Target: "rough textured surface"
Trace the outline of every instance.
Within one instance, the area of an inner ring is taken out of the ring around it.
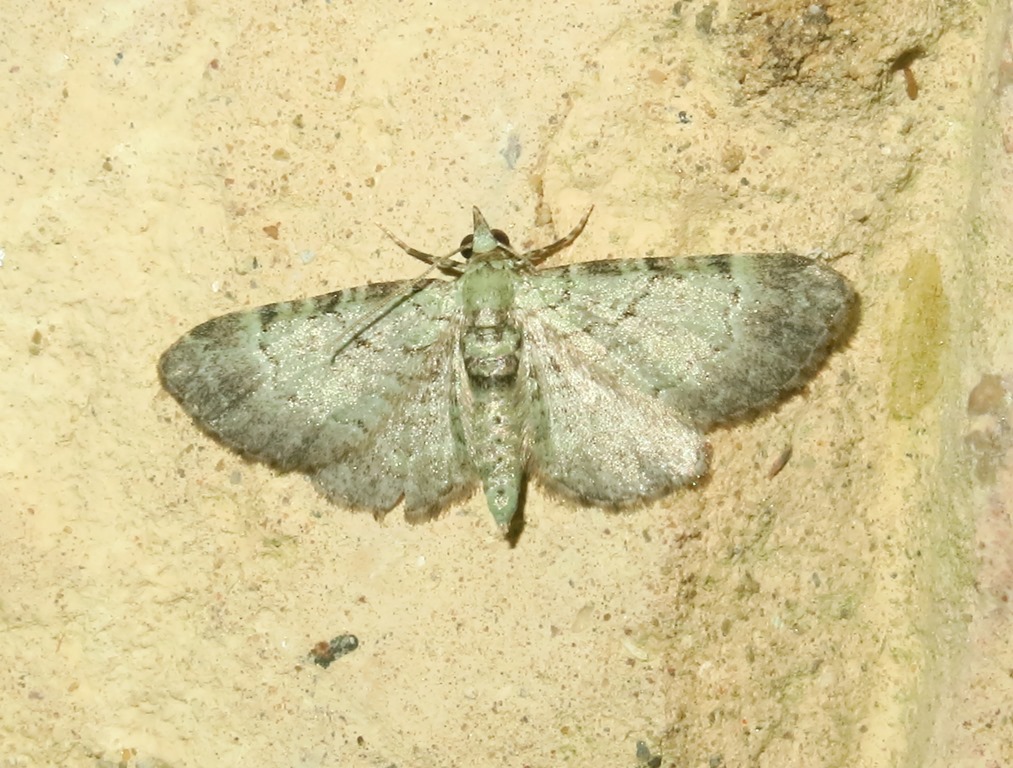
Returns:
[[[633,766],[643,755],[669,766],[1010,766],[1013,648],[1008,385],[1013,367],[1011,172],[1013,101],[1007,3],[824,4],[772,3],[655,3],[260,3],[6,4],[1,147],[0,383],[4,394],[0,489],[0,748],[5,765],[108,766]],[[525,537],[514,550],[499,541],[476,494],[436,527],[337,513],[301,479],[246,463],[197,431],[157,382],[157,356],[200,318],[363,283],[411,278],[419,272],[371,228],[379,220],[432,247],[458,228],[471,202],[515,236],[546,243],[595,203],[594,222],[558,262],[703,253],[827,250],[863,299],[857,333],[800,396],[759,420],[712,433],[711,481],[625,516],[572,508],[531,488]],[[950,320],[901,345],[922,287],[900,278],[927,252],[937,263]],[[932,385],[898,411],[890,371],[917,371],[894,356],[926,361],[924,339],[939,342]],[[306,658],[307,649],[338,634],[354,634],[360,647],[324,669]],[[793,459],[771,480],[768,468],[787,443]]]

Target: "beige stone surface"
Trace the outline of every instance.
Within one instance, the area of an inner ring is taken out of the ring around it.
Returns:
[[[614,2],[126,2],[6,3],[0,9],[5,36],[0,52],[0,386],[0,766],[632,767],[659,756],[661,766],[902,766],[999,768],[1013,764],[1013,521],[1013,412],[1013,51],[1005,2],[958,3]],[[570,227],[591,202],[596,213],[567,259],[753,250],[825,250],[862,295],[862,320],[853,338],[801,395],[753,423],[714,433],[711,481],[626,516],[574,508],[530,488],[526,531],[512,550],[499,539],[479,495],[422,528],[332,508],[302,479],[246,463],[199,432],[159,387],[154,361],[182,331],[218,313],[374,281],[414,277],[420,270],[373,226],[378,221],[423,250],[449,251],[467,231],[472,203],[522,245],[543,243]],[[349,631],[361,646],[325,670],[306,660],[314,644]],[[774,478],[769,471],[787,445],[793,456]]]

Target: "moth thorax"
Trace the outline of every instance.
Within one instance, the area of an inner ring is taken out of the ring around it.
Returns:
[[[490,327],[475,327],[467,329],[462,335],[461,348],[465,369],[471,381],[480,385],[493,385],[511,382],[516,376],[519,368],[519,354],[522,342],[521,334],[516,327],[507,324]]]

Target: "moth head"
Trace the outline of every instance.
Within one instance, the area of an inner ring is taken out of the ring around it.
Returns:
[[[509,237],[499,229],[491,229],[478,208],[473,207],[473,234],[465,236],[461,241],[460,252],[463,258],[468,259],[475,255],[481,255],[492,252],[501,247],[509,247]]]

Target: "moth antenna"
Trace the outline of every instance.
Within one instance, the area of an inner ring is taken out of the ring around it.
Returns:
[[[594,208],[593,204],[585,214],[573,230],[562,238],[549,245],[524,254],[524,258],[532,265],[537,265],[556,253],[564,249],[573,243],[580,235],[585,227]]]
[[[440,270],[449,272],[455,275],[459,275],[461,271],[461,265],[452,261],[453,256],[461,253],[463,246],[459,246],[445,256],[435,256],[419,250],[409,245],[392,233],[382,225],[377,223],[378,228],[405,252],[412,257],[431,265]],[[432,270],[427,270],[426,275]]]
[[[378,227],[407,254],[430,265],[424,272],[406,283],[393,297],[344,338],[340,342],[331,360],[332,365],[337,357],[358,337],[386,315],[395,307],[418,290],[418,285],[436,269],[456,275],[461,273],[460,265],[450,260],[462,250],[460,246],[445,256],[439,257],[421,251],[409,245],[378,223]]]
[[[436,264],[432,264],[423,273],[409,281],[387,302],[344,338],[340,342],[331,360],[332,366],[337,357],[357,338],[365,331],[371,327],[399,304],[419,289],[419,284],[424,280],[435,270],[440,267]]]

